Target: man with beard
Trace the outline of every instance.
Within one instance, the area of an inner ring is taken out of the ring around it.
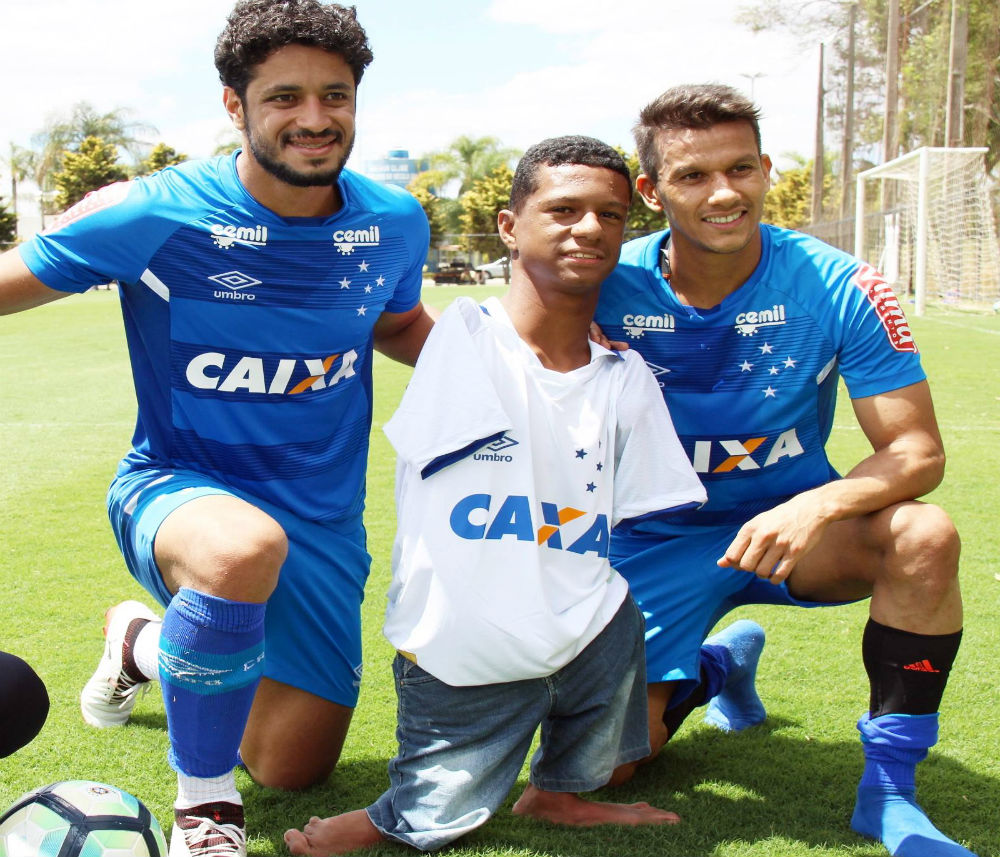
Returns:
[[[423,211],[411,197],[343,169],[353,144],[356,88],[373,55],[352,9],[305,0],[241,0],[233,10],[214,51],[226,109],[244,144],[233,156],[184,164],[97,191],[66,213],[50,230],[0,258],[0,313],[26,309],[113,279],[119,286],[138,405],[133,447],[122,461],[108,494],[109,517],[130,572],[166,610],[161,622],[145,605],[129,601],[107,611],[105,656],[80,696],[84,719],[99,728],[124,724],[146,683],[161,680],[170,738],[170,762],[179,777],[170,855],[245,855],[245,824],[233,773],[239,759],[261,785],[298,789],[325,779],[337,762],[357,697],[361,671],[360,604],[369,566],[362,516],[371,404],[372,348],[412,364],[433,322],[418,299],[429,234]]]

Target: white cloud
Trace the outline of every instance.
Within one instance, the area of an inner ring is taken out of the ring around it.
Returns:
[[[447,25],[449,3],[427,7],[427,28],[416,34],[391,25],[394,0],[359,0],[361,17],[377,24],[379,57],[360,90],[357,156],[353,164],[402,146],[415,154],[443,146],[460,134],[491,135],[519,149],[552,134],[583,132],[631,148],[630,128],[641,104],[675,83],[714,80],[749,89],[747,74],[762,74],[753,85],[764,110],[765,146],[775,153],[812,150],[816,63],[811,53],[770,34],[753,35],[732,23],[738,0],[662,2],[619,0],[610,7],[604,0],[466,0],[460,8],[466,20],[482,15],[496,23],[475,39],[451,40]],[[135,119],[158,127],[158,138],[193,156],[209,155],[228,127],[210,54],[232,0],[174,0],[169,6],[124,0],[6,0],[0,43],[0,77],[9,83],[0,128],[0,153],[10,140],[25,145],[48,117],[84,99],[100,110],[130,108]],[[422,56],[448,57],[446,70],[426,75]],[[481,84],[462,69],[488,70]],[[523,33],[525,48],[510,33]],[[442,16],[442,27],[433,26],[434,16]]]
[[[567,133],[589,133],[626,148],[632,148],[631,127],[642,105],[670,86],[688,82],[720,82],[753,91],[764,112],[762,128],[766,148],[778,154],[790,151],[811,152],[815,97],[814,64],[799,47],[774,34],[753,35],[735,23],[736,0],[712,3],[713,15],[692,14],[695,4],[670,4],[687,9],[671,15],[646,0],[619,0],[611,16],[606,3],[595,0],[495,0],[488,11],[495,21],[552,33],[553,52],[561,62],[512,54],[506,62],[511,71],[503,81],[471,94],[452,94],[438,88],[399,92],[391,101],[364,104],[359,119],[359,150],[367,157],[379,157],[385,149],[404,144],[415,154],[442,146],[461,133],[497,136],[506,144],[522,148],[546,136]]]

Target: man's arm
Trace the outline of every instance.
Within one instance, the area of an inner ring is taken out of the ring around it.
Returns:
[[[67,296],[66,292],[51,289],[35,277],[30,271],[15,248],[0,255],[0,314],[10,314],[34,307]]]
[[[841,479],[804,492],[747,522],[719,561],[720,566],[737,567],[777,583],[788,577],[798,561],[814,547],[832,522],[861,516],[906,500],[916,499],[934,489],[943,477],[945,456],[927,381],[923,381],[894,391],[854,400],[853,406],[860,425],[873,448],[873,453],[863,460]]]
[[[437,316],[421,303],[405,313],[393,313],[383,312],[374,327],[374,346],[378,351],[395,360],[413,366]]]

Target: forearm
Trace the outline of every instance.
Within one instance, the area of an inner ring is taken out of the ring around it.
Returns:
[[[784,581],[799,559],[817,545],[830,524],[866,515],[921,496],[934,489],[943,477],[945,457],[926,381],[892,392],[853,401],[861,426],[874,451],[849,471],[845,477],[803,492],[748,521],[741,529],[721,560],[719,565],[743,568],[775,582]]]
[[[29,270],[15,248],[0,255],[0,315],[16,313],[66,296],[66,293],[52,289],[40,282]]]
[[[411,366],[415,365],[421,349],[434,323],[434,316],[422,305],[419,310],[407,324],[382,332],[377,325],[374,338],[374,348],[391,359]]]
[[[796,498],[812,507],[817,518],[827,523],[861,516],[903,501],[916,499],[930,492],[939,485],[943,476],[945,459],[941,447],[928,443],[909,442],[901,440],[875,452],[860,462],[842,478],[802,493]]]

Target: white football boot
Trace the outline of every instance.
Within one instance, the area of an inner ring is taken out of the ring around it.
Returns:
[[[137,681],[126,673],[123,666],[123,658],[126,639],[133,622],[159,621],[157,616],[142,603],[135,601],[125,601],[106,611],[104,632],[106,639],[103,655],[95,671],[82,690],[80,698],[81,711],[84,719],[88,724],[100,728],[106,728],[124,725],[128,720],[139,696],[148,691],[150,681]]]

